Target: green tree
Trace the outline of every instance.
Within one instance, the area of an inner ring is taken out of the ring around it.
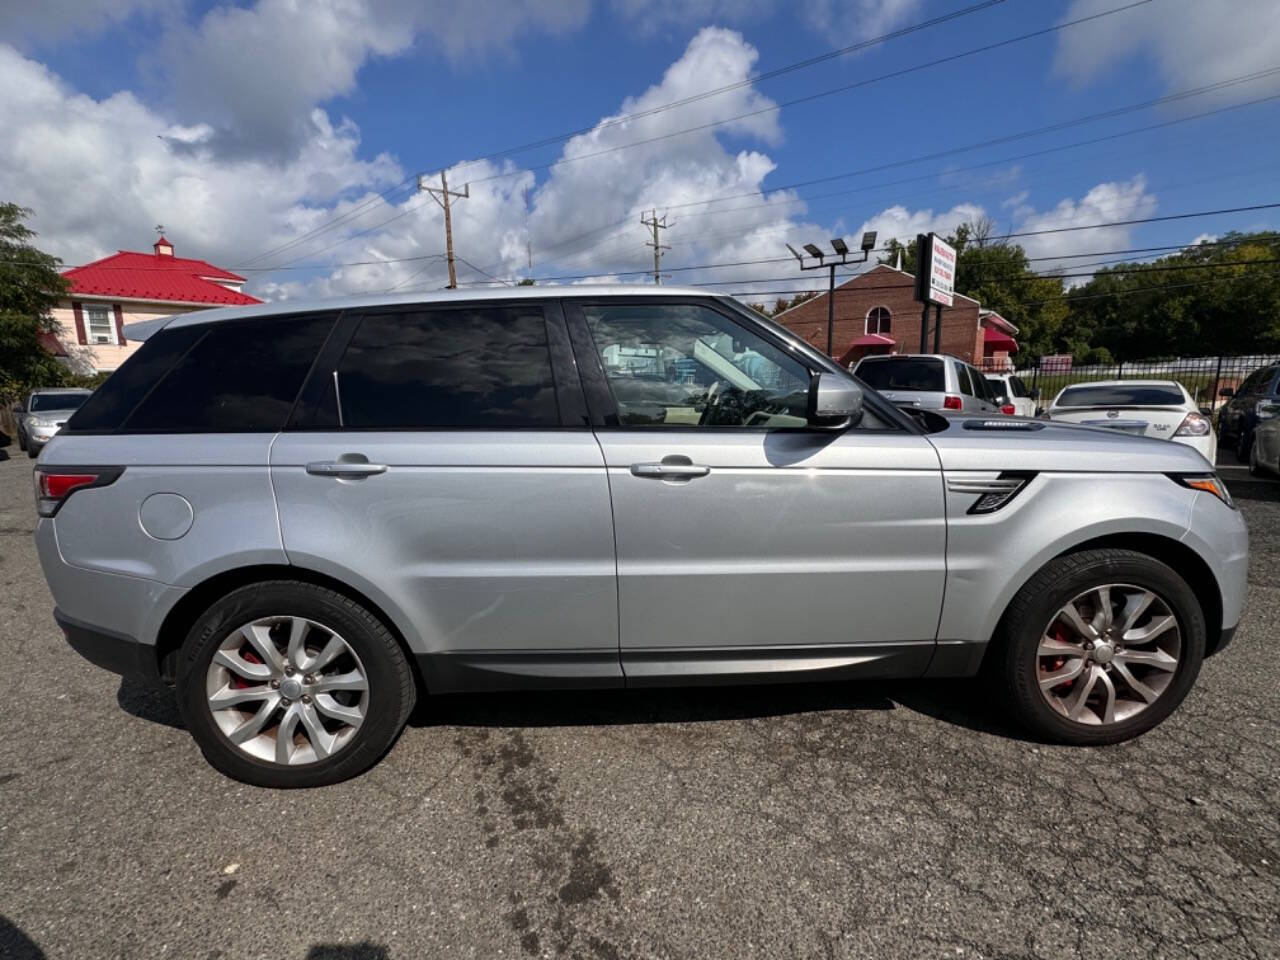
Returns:
[[[1066,298],[1075,325],[1094,345],[1108,349],[1117,360],[1175,356],[1267,352],[1280,350],[1280,271],[1275,263],[1278,252],[1276,234],[1231,234],[1214,245],[1201,244],[1146,264],[1101,269],[1089,282],[1073,289]]]
[[[33,387],[62,384],[70,373],[41,343],[41,334],[58,330],[50,311],[67,291],[66,282],[59,272],[60,260],[39,250],[32,243],[36,235],[25,223],[33,211],[12,203],[0,203],[0,403],[8,406]]]

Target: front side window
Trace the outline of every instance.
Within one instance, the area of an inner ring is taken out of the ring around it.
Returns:
[[[540,307],[479,307],[364,316],[336,370],[342,425],[347,428],[364,429],[559,427],[560,423],[545,318]]]
[[[886,306],[876,306],[867,313],[865,333],[870,334],[879,334],[886,335],[890,333],[892,313]]]
[[[715,311],[697,304],[587,305],[583,310],[617,408],[620,425],[667,426],[806,427],[810,370],[760,336]]]
[[[112,344],[116,343],[114,324],[111,310],[105,306],[85,306],[83,310],[86,326],[87,338],[90,344]]]
[[[1015,397],[1027,397],[1029,392],[1024,383],[1020,378],[1015,376],[1010,378],[1010,383]]]

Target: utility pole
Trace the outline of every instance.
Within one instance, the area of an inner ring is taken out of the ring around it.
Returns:
[[[469,198],[469,184],[464,185],[464,190],[460,193],[450,191],[447,184],[446,173],[442,170],[440,175],[441,187],[428,186],[421,175],[418,176],[418,190],[428,192],[443,209],[446,238],[446,248],[449,278],[448,289],[457,289],[451,223],[451,198],[462,199]]]
[[[664,245],[659,242],[659,230],[667,229],[666,214],[659,220],[654,209],[647,220],[642,214],[640,222],[645,226],[651,228],[653,237],[652,241],[646,241],[646,244],[654,248],[654,285],[660,284],[660,260],[663,255],[662,251],[670,249],[670,245]]]

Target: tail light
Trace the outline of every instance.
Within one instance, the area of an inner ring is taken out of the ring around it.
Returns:
[[[1210,433],[1211,428],[1210,419],[1197,412],[1192,412],[1187,414],[1173,436],[1203,437]]]
[[[1005,404],[1000,407],[1000,411],[1002,414],[1011,416],[1015,414],[1015,408],[1013,404]]]
[[[962,397],[948,395],[944,397],[943,408],[951,410],[961,410],[963,407]]]
[[[37,510],[40,517],[53,517],[69,497],[78,490],[109,485],[123,473],[124,467],[95,467],[48,465],[36,467],[35,476]]]

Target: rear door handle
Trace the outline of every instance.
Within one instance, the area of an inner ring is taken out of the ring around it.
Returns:
[[[656,462],[631,464],[630,472],[637,477],[647,477],[663,479],[688,479],[706,476],[710,471],[709,466],[693,464]]]
[[[354,461],[338,460],[336,461],[319,461],[311,462],[306,465],[306,472],[312,475],[342,478],[362,478],[387,472],[387,466],[383,464],[376,464],[365,461]]]

